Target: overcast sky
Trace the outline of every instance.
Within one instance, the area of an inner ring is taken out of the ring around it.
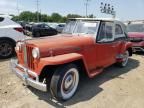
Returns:
[[[122,20],[140,19],[144,19],[144,12],[143,14],[144,8],[144,0],[92,0],[89,3],[88,12],[89,14],[93,14],[98,17],[112,17],[100,13],[100,5],[101,1],[103,1],[104,3],[108,3],[113,4],[117,13],[117,18],[121,19]],[[70,13],[76,14],[85,15],[85,4],[84,6],[85,0],[39,0],[40,9],[42,13],[50,14],[54,12],[57,12],[63,15],[66,15]],[[36,11],[36,0],[0,0],[0,14],[18,14],[17,7],[17,3],[20,10],[21,11],[26,11],[24,10],[32,11]]]

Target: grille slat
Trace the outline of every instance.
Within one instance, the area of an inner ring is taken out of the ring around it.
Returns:
[[[26,46],[27,52],[27,62],[28,68],[31,68],[29,69],[34,70],[35,69],[34,65],[33,61],[34,63],[34,60],[32,56],[32,51],[33,47],[28,45]]]

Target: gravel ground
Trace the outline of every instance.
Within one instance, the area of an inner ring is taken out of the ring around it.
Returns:
[[[44,93],[32,88],[28,88],[24,86],[23,82],[12,73],[11,72],[8,65],[9,65],[9,60],[0,61],[0,108],[49,108],[58,107],[63,108],[67,107],[78,108],[84,107],[82,108],[144,108],[144,56],[141,54],[137,54],[130,58],[129,65],[125,68],[121,68],[113,66],[109,67],[110,68],[105,69],[103,73],[99,75],[92,79],[91,79],[84,77],[80,82],[78,90],[73,98],[68,101],[61,103],[60,103],[55,100],[51,99],[51,97],[49,93]]]

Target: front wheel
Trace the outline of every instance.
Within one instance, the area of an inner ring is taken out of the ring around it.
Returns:
[[[123,55],[123,59],[122,62],[117,63],[120,67],[124,67],[127,66],[129,59],[129,51],[125,51]]]
[[[51,83],[50,86],[51,93],[53,96],[54,97],[59,100],[66,100],[70,99],[73,96],[77,89],[79,82],[79,72],[76,66],[77,65],[72,64],[68,64],[70,65],[67,65],[60,67],[57,69],[52,77]]]
[[[11,42],[7,40],[0,40],[0,59],[6,59],[12,57],[14,54],[14,47],[15,45]]]

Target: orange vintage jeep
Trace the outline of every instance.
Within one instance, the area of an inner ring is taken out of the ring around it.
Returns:
[[[129,56],[132,56],[132,44],[127,41],[127,37],[125,33],[124,24],[119,21],[111,19],[95,19],[79,18],[71,19],[67,24],[62,34],[56,35],[57,36],[38,38],[39,39],[26,40],[22,42],[18,42],[16,46],[17,60],[12,58],[11,62],[11,66],[14,73],[15,72],[17,76],[24,80],[28,86],[31,86],[37,89],[43,91],[47,91],[49,87],[51,92],[52,96],[59,100],[68,100],[73,96],[77,89],[79,83],[80,73],[86,73],[88,77],[92,78],[102,72],[104,68],[105,68],[115,63],[122,67],[124,67],[127,65]]]

